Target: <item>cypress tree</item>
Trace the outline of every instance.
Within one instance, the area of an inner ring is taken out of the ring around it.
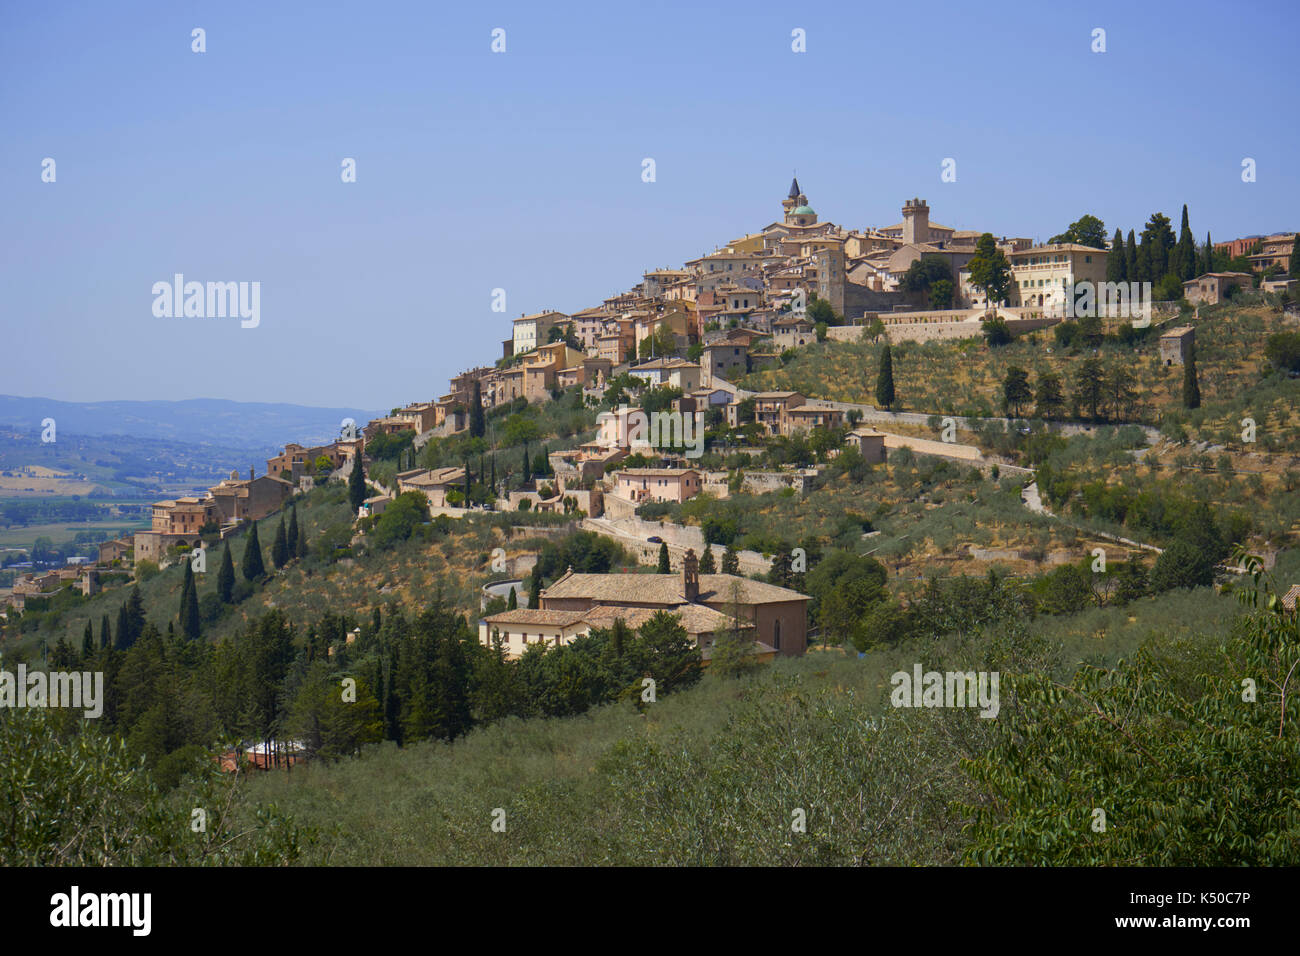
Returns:
[[[523,445],[522,466],[522,485],[526,487],[531,478],[529,457],[528,452],[528,443],[525,438]]]
[[[241,565],[242,575],[250,582],[258,580],[265,576],[265,570],[258,533],[258,525],[254,520],[246,540],[246,544]]]
[[[507,610],[514,610],[518,608],[518,600],[516,590],[512,585],[509,592],[507,604]]]
[[[221,563],[217,578],[217,593],[220,600],[224,603],[231,603],[235,580],[229,540],[226,540]]]
[[[362,457],[359,453],[354,456],[352,471],[349,476],[349,502],[355,514],[364,503],[366,498],[366,480],[362,461]]]
[[[282,569],[287,562],[289,557],[286,529],[283,513],[282,512],[273,542],[271,553],[272,563],[277,570]]]
[[[469,414],[469,432],[472,437],[482,437],[485,433],[485,419],[482,405],[481,386],[480,381],[476,379],[473,383]]]
[[[472,476],[469,459],[464,459],[464,495],[465,499],[464,506],[468,508],[471,502],[471,492]]]
[[[1199,268],[1199,274],[1203,275],[1210,272],[1214,271],[1213,248],[1210,232],[1208,230]]]
[[[1182,219],[1179,237],[1175,255],[1175,261],[1181,281],[1187,281],[1196,277],[1196,245],[1189,226],[1188,207],[1184,203],[1182,211]]]
[[[1201,401],[1195,355],[1195,347],[1193,343],[1189,348],[1188,356],[1185,363],[1182,395],[1184,407],[1188,409],[1196,409],[1200,407]]]
[[[1300,278],[1300,232],[1294,236],[1293,243],[1293,247],[1289,262],[1288,275],[1292,278]]]
[[[306,524],[305,522],[299,526],[297,547],[294,555],[299,558],[306,558],[308,555],[308,540],[307,535]]]
[[[189,560],[185,560],[184,567],[183,582],[181,592],[178,613],[180,619],[183,623],[185,618],[187,603],[190,591],[194,589],[195,583],[191,564]]]
[[[191,577],[189,588],[183,592],[182,601],[182,608],[180,617],[181,631],[189,640],[197,640],[200,635],[200,626],[199,607],[197,595],[197,586]]]
[[[129,627],[127,619],[127,612],[126,605],[124,602],[119,608],[116,625],[116,637],[112,646],[119,650],[125,650],[129,645]]]
[[[495,498],[497,486],[497,480],[495,462],[495,453],[494,451],[490,457],[491,476],[490,479],[490,497]]]
[[[531,583],[529,599],[529,607],[535,609],[540,606],[540,600],[542,584],[541,583],[541,576],[535,569],[531,575]]]
[[[1138,267],[1137,262],[1137,249],[1134,230],[1130,229],[1127,238],[1125,251],[1126,269],[1126,273],[1128,281],[1140,281],[1137,271]]]
[[[99,647],[102,649],[107,648],[112,646],[112,634],[108,615],[105,613],[101,619],[100,640]]]
[[[298,556],[299,552],[299,528],[295,508],[291,508],[290,519],[287,536],[287,556],[291,559]]]
[[[671,573],[670,557],[666,542],[661,542],[658,557],[658,573],[663,574]]]
[[[886,344],[881,354],[875,392],[877,404],[884,406],[886,410],[890,410],[896,398],[893,376],[892,361],[892,351],[890,345]]]
[[[735,575],[739,574],[739,569],[738,556],[731,545],[727,545],[722,560],[722,574],[728,574]]]
[[[713,574],[717,572],[716,561],[711,547],[707,543],[703,550],[703,554],[699,562],[698,570],[700,574]]]
[[[1120,282],[1127,281],[1127,275],[1124,239],[1121,231],[1117,227],[1107,259],[1106,276],[1108,282]]]
[[[92,621],[88,618],[86,624],[83,636],[82,649],[82,655],[83,659],[90,657],[94,650],[94,638]]]

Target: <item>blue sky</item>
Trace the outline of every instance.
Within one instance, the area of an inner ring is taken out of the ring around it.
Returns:
[[[383,408],[444,394],[448,376],[498,357],[512,316],[547,308],[577,311],[635,283],[646,268],[678,264],[776,219],[793,170],[820,217],[853,227],[893,224],[905,197],[924,196],[937,223],[1045,239],[1087,211],[1128,232],[1158,209],[1177,221],[1184,201],[1198,240],[1300,228],[1300,131],[1294,47],[1300,15],[1295,3],[879,4],[699,4],[155,3],[15,4],[0,7],[0,336],[5,352],[0,392],[70,400],[221,398]],[[189,280],[261,282],[261,325],[244,330],[236,319],[155,318],[151,286],[179,271]],[[343,157],[357,159],[357,183],[339,181]],[[508,314],[489,311],[495,287],[506,289]],[[957,160],[957,182],[939,182],[943,158]],[[506,54],[489,52],[494,27],[506,29]],[[1241,182],[1242,158],[1257,160],[1257,182]],[[205,28],[207,52],[191,53],[192,28]],[[656,159],[657,182],[641,182],[642,158]],[[1106,53],[1091,53],[1091,31],[1106,29]],[[806,30],[807,53],[791,52],[792,29]],[[56,159],[57,182],[41,182],[43,158]]]

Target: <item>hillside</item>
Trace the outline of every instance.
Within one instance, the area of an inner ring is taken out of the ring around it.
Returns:
[[[1146,600],[1128,610],[1110,609],[1053,621],[1035,637],[1013,624],[1000,639],[983,630],[871,652],[860,660],[835,650],[779,661],[759,675],[739,680],[713,677],[645,708],[616,703],[567,719],[504,720],[451,743],[420,743],[400,749],[387,744],[353,760],[254,779],[247,794],[249,801],[270,802],[319,835],[303,862],[339,865],[675,865],[948,864],[959,862],[971,843],[949,802],[971,799],[977,788],[959,763],[992,745],[995,725],[966,711],[892,710],[888,701],[891,674],[914,665],[1041,670],[1067,682],[1079,663],[1110,664],[1133,654],[1139,644],[1197,646],[1217,641],[1241,612],[1233,600],[1204,591]],[[791,812],[806,810],[807,836],[791,836]],[[491,828],[497,809],[504,810],[505,832]]]
[[[973,417],[1003,415],[1001,387],[1010,366],[1028,370],[1032,384],[1047,370],[1059,374],[1068,400],[1082,362],[1096,356],[1107,369],[1123,364],[1133,376],[1135,414],[1124,420],[1153,425],[1187,423],[1190,436],[1219,441],[1240,432],[1239,420],[1247,415],[1262,423],[1258,440],[1268,451],[1300,448],[1300,381],[1265,380],[1264,344],[1271,332],[1296,329],[1296,320],[1268,307],[1224,305],[1202,308],[1199,319],[1184,315],[1167,323],[1196,328],[1196,352],[1203,408],[1190,413],[1181,408],[1182,367],[1165,367],[1159,359],[1156,328],[1133,346],[1109,338],[1096,350],[1060,346],[1052,329],[1027,334],[1002,347],[990,348],[982,338],[892,345],[893,370],[898,410]],[[823,342],[800,349],[782,366],[739,377],[736,384],[751,391],[792,389],[814,398],[873,404],[876,375],[885,341],[874,343]]]

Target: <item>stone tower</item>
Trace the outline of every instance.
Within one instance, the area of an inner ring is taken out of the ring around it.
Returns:
[[[700,587],[699,580],[698,559],[693,549],[688,549],[683,559],[683,584],[684,596],[688,602],[694,603],[698,600]]]
[[[925,200],[916,198],[905,201],[902,209],[903,221],[903,242],[912,244],[929,242],[930,237],[929,228],[929,207]]]
[[[834,247],[817,250],[813,256],[817,271],[817,296],[829,302],[833,309],[840,314],[845,314],[845,295],[846,265],[844,248],[842,244]]]

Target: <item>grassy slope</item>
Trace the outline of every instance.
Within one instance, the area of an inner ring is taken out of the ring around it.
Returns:
[[[943,644],[875,651],[860,659],[817,650],[798,660],[781,660],[743,683],[707,677],[697,687],[654,703],[643,716],[626,704],[610,705],[569,720],[510,720],[477,730],[454,744],[423,743],[402,750],[387,744],[358,759],[259,777],[250,784],[250,798],[272,801],[321,833],[306,862],[359,865],[648,863],[653,862],[845,862],[869,843],[869,862],[953,863],[961,846],[959,829],[942,808],[961,785],[956,760],[983,729],[968,711],[898,712],[887,707],[888,675],[917,661],[946,670],[978,665],[980,649]],[[1066,619],[1038,621],[1032,629],[1058,650],[1054,670],[1063,675],[1082,660],[1113,663],[1153,636],[1210,638],[1223,632],[1239,609],[1231,599],[1203,591],[1176,593]],[[791,844],[781,833],[790,800],[803,806],[809,814],[811,842]],[[893,805],[900,792],[912,823],[869,834]],[[868,719],[902,720],[902,733],[873,736]],[[491,830],[494,809],[506,810],[506,832]]]

